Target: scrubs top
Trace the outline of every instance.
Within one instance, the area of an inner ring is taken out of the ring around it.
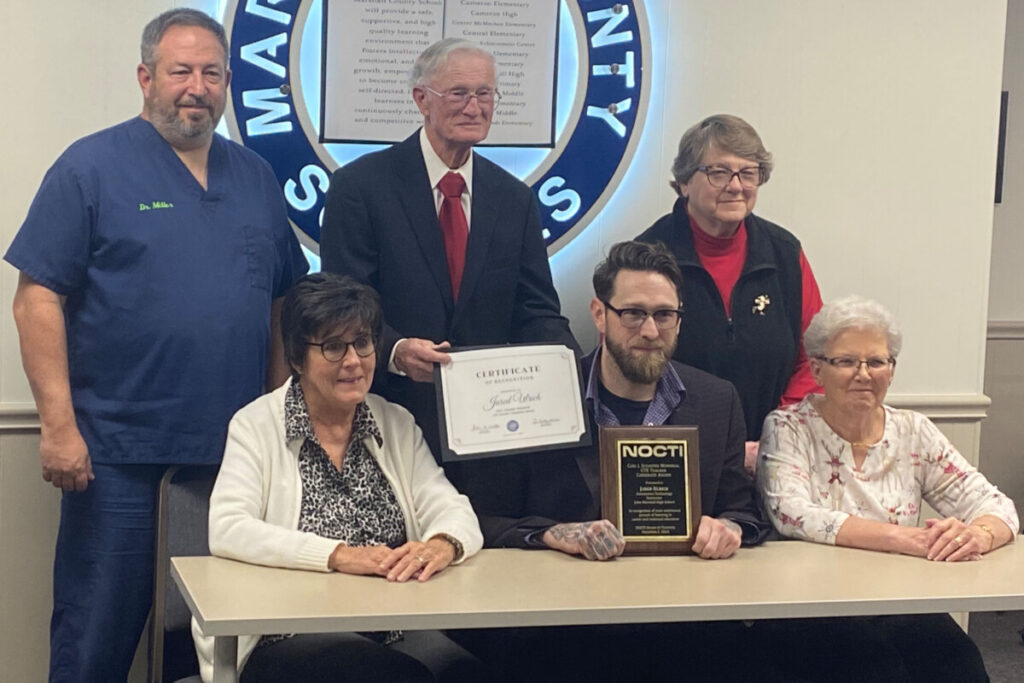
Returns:
[[[201,187],[171,147],[147,120],[136,118],[77,141],[57,160],[46,176],[5,259],[39,283],[64,297],[71,393],[78,425],[93,461],[111,464],[154,463],[219,463],[230,418],[236,410],[263,393],[268,355],[271,303],[309,268],[287,219],[281,190],[269,165],[254,152],[214,134],[209,154],[206,191]]]

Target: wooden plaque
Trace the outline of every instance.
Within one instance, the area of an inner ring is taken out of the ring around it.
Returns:
[[[601,475],[602,515],[618,528],[626,540],[625,555],[690,554],[701,516],[698,429],[694,426],[624,426],[600,428],[599,445]]]

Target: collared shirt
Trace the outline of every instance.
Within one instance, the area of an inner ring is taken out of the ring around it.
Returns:
[[[421,128],[419,137],[422,153],[435,203],[435,211],[439,213],[443,197],[438,185],[442,178],[449,172],[455,172],[462,176],[465,182],[465,187],[461,199],[462,208],[466,217],[467,227],[471,229],[471,208],[473,173],[473,152],[469,154],[467,161],[457,169],[450,169],[436,152],[428,139],[424,128]]]
[[[667,363],[665,369],[658,380],[654,396],[650,402],[642,424],[649,425],[664,425],[685,397],[686,391],[681,379],[671,363]],[[597,424],[603,426],[620,426],[619,420],[613,411],[601,402],[599,393],[601,353],[603,346],[599,346],[590,354],[592,361],[584,398]]]
[[[644,425],[664,425],[685,396],[685,387],[670,361],[658,381],[654,396],[649,404],[643,421]],[[595,422],[601,426],[620,426],[619,418],[611,409],[600,400],[600,391],[603,386],[600,379],[600,369],[602,346],[598,345],[588,356],[591,362],[584,399]],[[526,544],[535,547],[547,547],[543,540],[543,535],[549,527],[545,527],[529,532],[525,537]],[[598,460],[595,456],[584,470],[584,478],[595,482],[599,480]]]
[[[650,402],[643,421],[644,425],[664,425],[686,396],[686,388],[670,361],[658,380],[654,396]],[[599,375],[602,347],[600,345],[590,354],[592,361],[584,400],[587,402],[596,423],[602,426],[620,426],[619,420],[615,413],[600,401],[600,390],[602,386]],[[747,539],[756,538],[760,532],[757,526],[745,520],[736,520],[724,514],[718,519],[725,519],[739,526],[742,538]],[[533,545],[543,546],[542,536],[546,528],[527,536],[527,542]]]
[[[350,546],[386,545],[393,548],[407,542],[404,518],[393,489],[364,442],[371,438],[380,446],[384,442],[370,408],[363,402],[356,407],[350,439],[339,471],[331,461],[315,434],[300,382],[293,381],[286,394],[284,403],[285,437],[288,442],[301,441],[299,453],[299,468],[302,485],[302,495],[298,530],[327,538],[337,539]],[[376,641],[389,644],[401,638],[401,631],[362,634]],[[291,636],[290,634],[263,636],[258,646],[264,646]]]
[[[371,438],[382,446],[383,440],[372,414],[365,403],[358,404],[353,418],[352,433],[340,471],[333,464],[315,434],[300,383],[296,381],[291,384],[285,398],[286,439],[290,442],[300,439],[299,466],[302,483],[302,498],[298,530],[314,533],[322,537],[338,539],[351,546],[384,545],[396,547],[406,541],[404,519],[393,490],[377,463],[366,447],[365,440]]]
[[[467,161],[457,169],[450,169],[434,150],[425,133],[425,128],[420,128],[419,139],[422,153],[434,199],[435,211],[439,213],[443,199],[443,195],[438,186],[440,181],[449,171],[457,173],[463,177],[466,186],[461,197],[461,202],[467,225],[467,229],[471,229],[471,208],[473,168],[473,152],[469,154]],[[388,360],[388,372],[405,377],[406,373],[400,370],[395,363],[395,353],[399,343],[395,343]]]

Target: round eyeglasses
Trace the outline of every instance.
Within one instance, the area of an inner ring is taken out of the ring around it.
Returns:
[[[760,166],[745,167],[736,171],[727,168],[711,166],[700,166],[696,170],[704,173],[710,185],[717,189],[722,189],[729,185],[734,177],[738,177],[741,185],[745,189],[754,189],[763,183],[763,173]]]
[[[331,338],[319,343],[306,341],[306,345],[319,347],[324,358],[329,362],[339,362],[346,356],[350,345],[359,357],[368,357],[374,353],[375,347],[373,337],[368,335],[362,335],[351,341],[347,341],[340,338]]]

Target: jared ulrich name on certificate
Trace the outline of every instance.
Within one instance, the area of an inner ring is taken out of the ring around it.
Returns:
[[[579,443],[586,430],[576,361],[572,351],[562,345],[533,345],[529,346],[504,346],[455,351],[451,353],[452,362],[437,369],[438,401],[445,461],[468,457],[484,457]]]

